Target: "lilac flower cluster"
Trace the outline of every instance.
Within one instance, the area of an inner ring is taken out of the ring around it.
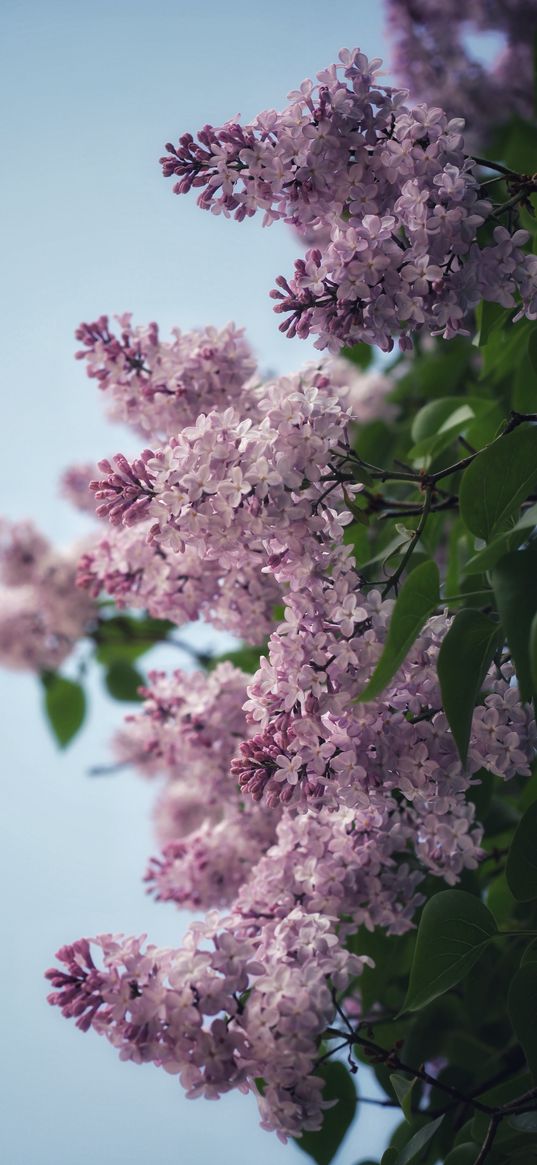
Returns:
[[[196,549],[207,560],[217,559],[222,567],[235,566],[253,554],[261,552],[270,535],[307,517],[314,527],[314,510],[324,490],[323,475],[327,470],[330,451],[345,439],[350,417],[327,379],[320,386],[281,378],[264,386],[265,393],[260,402],[262,420],[244,419],[235,409],[210,410],[158,452],[146,450],[131,463],[119,453],[112,464],[107,461],[99,462],[106,478],[91,485],[99,504],[96,514],[128,527],[142,519],[154,522],[148,535],[153,545],[172,552]]]
[[[367,420],[389,387],[388,379],[377,374],[364,378],[348,362],[332,361],[321,367],[313,365],[296,375],[260,385],[254,403],[249,395],[239,409],[215,409],[199,416],[195,426],[186,427],[154,458],[148,450],[131,464],[121,455],[99,465],[109,475],[104,484],[92,483],[98,503],[97,515],[112,519],[112,528],[93,545],[81,559],[78,580],[95,598],[102,590],[114,597],[118,605],[146,609],[154,616],[170,619],[179,625],[200,617],[249,641],[258,643],[272,630],[274,606],[280,601],[280,588],[266,571],[261,542],[250,536],[256,512],[259,531],[264,531],[269,506],[273,522],[280,524],[280,500],[291,510],[294,505],[284,481],[298,485],[306,472],[318,478],[317,455],[335,442],[352,415]],[[180,495],[169,487],[171,481],[190,480],[195,474],[196,506],[191,509],[191,521],[199,530],[204,509],[210,522],[209,537],[201,541],[192,531],[177,533],[178,523],[156,499],[160,489],[181,508]],[[293,432],[298,424],[303,432],[302,462],[294,460]],[[323,442],[309,433],[308,415],[316,407],[316,428],[324,433]],[[278,472],[268,469],[267,451],[277,445]],[[292,402],[301,402],[295,422]],[[252,458],[247,481],[246,464],[249,449]],[[155,518],[167,527],[157,534]],[[343,412],[339,402],[348,404]]]
[[[496,226],[491,240],[481,243],[477,234],[492,212],[492,204],[482,198],[474,161],[466,156],[460,118],[452,120],[439,108],[421,105],[411,109],[402,104],[405,94],[376,84],[379,61],[370,61],[358,50],[341,50],[338,62],[318,74],[318,85],[305,80],[284,111],[264,111],[247,127],[231,121],[219,129],[205,125],[197,141],[185,133],[175,148],[171,143],[162,161],[164,175],[177,177],[176,194],[200,188],[199,206],[240,220],[261,210],[265,224],[281,219],[319,241],[296,263],[293,279],[277,278],[275,311],[286,314],[280,329],[290,336],[316,335],[316,346],[338,351],[342,345],[364,341],[390,351],[396,335],[402,347],[409,347],[413,332],[425,331],[448,338],[465,331],[466,314],[483,298],[536,318],[537,258],[523,249],[530,235]]]
[[[231,762],[248,731],[244,711],[247,676],[229,663],[221,664],[207,676],[200,673],[150,673],[141,713],[129,716],[115,741],[115,751],[120,761],[134,763],[143,775],[164,777],[156,808],[157,835],[164,848],[160,857],[151,859],[146,877],[150,891],[161,901],[171,900],[182,906],[196,910],[229,905],[252,868],[275,839],[275,828],[279,814],[263,810],[250,799],[244,802],[230,773]]]
[[[320,1128],[326,1103],[318,1070],[323,1036],[341,1005],[360,1016],[355,980],[367,961],[349,952],[345,942],[363,926],[401,935],[412,926],[427,873],[452,885],[481,859],[482,830],[467,794],[482,767],[506,779],[529,773],[537,750],[537,731],[531,709],[520,703],[509,664],[489,671],[473,720],[467,765],[462,767],[442,706],[435,661],[450,619],[444,612],[430,618],[388,689],[367,705],[356,702],[382,651],[393,604],[365,586],[343,536],[354,494],[363,487],[344,482],[336,466],[348,455],[350,425],[389,413],[389,380],[375,373],[366,378],[341,359],[327,358],[290,377],[261,382],[241,331],[208,329],[161,343],[156,325],[135,329],[123,315],[118,339],[105,318],[79,329],[89,372],[109,394],[113,414],[149,439],[153,448],[99,462],[102,479],[91,482],[98,517],[108,525],[86,548],[79,565],[80,602],[92,605],[103,589],[120,607],[141,608],[179,624],[200,616],[255,643],[270,634],[267,651],[252,678],[226,663],[207,675],[151,672],[141,710],[127,719],[114,744],[117,757],[158,782],[155,821],[161,852],[150,860],[145,882],[156,899],[211,912],[174,951],[146,947],[137,939],[106,935],[61,949],[49,1000],[82,1029],[104,1033],[124,1059],[153,1063],[178,1076],[189,1096],[216,1097],[232,1088],[256,1092],[263,1125],[284,1138]],[[317,237],[288,294],[304,296],[290,331],[319,330],[320,345],[365,338],[389,346],[392,330],[405,339],[420,326],[454,335],[485,283],[491,296],[509,307],[520,291],[530,312],[532,270],[523,235],[497,228],[493,242],[478,248],[474,232],[487,216],[457,125],[437,110],[404,110],[399,96],[375,87],[368,61],[358,53],[342,54],[343,82],[334,68],[321,75],[317,90],[306,82],[283,115],[263,114],[254,127],[203,132],[200,147],[185,139],[175,157],[182,186],[203,186],[202,204],[241,218],[262,206],[268,219],[283,217]],[[42,568],[14,545],[3,555],[6,582],[34,587]],[[63,486],[80,505],[88,469],[74,467]],[[34,560],[47,563],[48,545],[31,535]],[[283,607],[283,618],[274,629],[274,605]]]
[[[533,41],[537,26],[537,5],[534,0],[474,0],[470,7],[461,0],[448,0],[440,5],[434,0],[387,0],[388,26],[394,41],[394,69],[401,84],[409,87],[413,98],[442,106],[452,116],[465,115],[472,139],[489,138],[494,131],[513,115],[532,121],[533,59]],[[467,47],[468,32],[496,32],[504,42],[495,58],[489,66],[475,59]]]
[[[98,515],[129,521],[126,527],[116,525],[96,539],[81,558],[77,581],[95,597],[103,592],[113,597],[118,606],[146,610],[153,616],[169,619],[178,625],[201,618],[250,642],[259,643],[272,629],[274,607],[280,602],[280,592],[272,577],[264,572],[260,552],[251,547],[249,553],[230,558],[204,552],[190,541],[181,548],[159,545],[158,554],[148,536],[151,524],[138,520],[148,514],[152,487],[147,474],[147,454],[129,465],[123,457],[100,464],[110,475],[105,507],[98,507]],[[325,359],[307,366],[299,373],[267,384],[250,378],[238,396],[240,376],[247,373],[245,356],[239,376],[239,356],[235,363],[235,383],[232,377],[232,340],[238,351],[248,351],[244,342],[237,343],[243,332],[230,324],[225,340],[212,348],[212,382],[206,365],[196,366],[201,337],[215,332],[214,328],[185,336],[161,359],[159,370],[163,399],[171,401],[174,383],[187,380],[185,367],[199,396],[194,391],[175,408],[171,446],[187,423],[203,407],[218,421],[235,391],[234,415],[247,425],[260,421],[267,406],[267,397],[277,392],[282,400],[307,386],[344,404],[351,420],[365,422],[375,417],[392,415],[393,406],[383,401],[392,386],[390,379],[377,371],[365,374],[345,359]],[[125,387],[116,366],[124,350],[102,318],[96,325],[82,325],[78,334],[87,338],[90,372],[120,400]],[[139,384],[132,381],[129,390],[129,408],[121,415],[136,429],[148,430],[154,419],[156,429],[166,429],[156,402],[147,400]],[[77,507],[95,513],[95,497],[88,489],[95,472],[90,466],[73,466],[62,478],[62,491]],[[155,325],[136,329],[136,350],[142,352],[143,338],[155,336]],[[227,384],[227,396],[218,390]]]
[[[116,337],[105,314],[93,323],[82,323],[75,333],[84,346],[76,355],[87,362],[88,375],[97,380],[100,388],[107,394],[110,418],[128,424],[145,437],[157,441],[172,437],[177,431],[194,422],[202,408],[227,406],[245,397],[247,384],[255,371],[255,362],[242,330],[231,324],[221,330],[211,327],[185,333],[175,328],[172,341],[161,341],[157,323],[133,328],[130,312],[117,317],[120,333]]]
[[[280,599],[279,591],[273,579],[261,573],[261,564],[255,556],[234,568],[221,566],[217,560],[203,561],[197,550],[186,547],[182,553],[155,547],[148,540],[150,523],[140,523],[132,527],[113,527],[93,543],[81,557],[77,574],[78,584],[96,598],[102,591],[113,598],[118,608],[143,609],[154,617],[167,619],[179,626],[200,618],[217,628],[225,630],[251,643],[260,643],[273,627],[272,611]]]
[[[147,774],[165,776],[155,815],[163,852],[151,860],[146,877],[153,895],[185,907],[230,909],[227,918],[210,917],[177,951],[142,951],[136,940],[95,939],[103,953],[104,969],[94,966],[86,939],[58,953],[67,970],[51,970],[52,1001],[79,1024],[105,1034],[125,1058],[154,1062],[179,1076],[189,1095],[215,1096],[232,1087],[257,1091],[255,1079],[265,1081],[258,1099],[263,1125],[284,1137],[320,1127],[325,1103],[316,1070],[322,1034],[360,966],[343,946],[362,924],[400,934],[412,926],[426,872],[453,884],[480,860],[482,831],[467,793],[482,767],[507,779],[529,773],[537,749],[537,731],[530,707],[520,704],[509,664],[486,675],[484,701],[474,714],[467,766],[462,767],[442,706],[436,670],[437,652],[450,620],[444,613],[430,619],[387,691],[369,704],[355,702],[379,658],[393,604],[373,590],[366,594],[350,549],[342,544],[349,496],[333,474],[334,456],[345,449],[352,412],[348,385],[338,383],[338,367],[325,367],[291,379],[281,378],[258,388],[254,405],[209,409],[157,451],[100,463],[107,477],[93,485],[101,516],[109,519],[111,532],[81,565],[81,578],[92,589],[104,584],[124,596],[172,593],[172,581],[162,584],[164,561],[173,579],[189,555],[225,581],[251,571],[275,588],[285,612],[251,680],[226,663],[207,677],[152,673],[141,712],[127,721],[115,750]],[[140,562],[139,582],[133,579],[134,562]]]
[[[3,521],[0,528],[0,604],[0,664],[6,668],[39,672],[56,669],[71,652],[76,644],[96,620],[96,606],[91,597],[82,593],[75,585],[79,547],[65,554],[57,552],[50,543],[30,522],[10,523]]]
[[[336,1015],[334,992],[342,992],[368,961],[349,953],[338,940],[326,918],[295,908],[283,922],[275,919],[247,927],[239,918],[209,915],[205,923],[192,925],[181,950],[142,948],[142,940],[107,935],[66,946],[56,956],[66,969],[53,968],[46,974],[54,990],[48,999],[83,1030],[93,1029],[108,1038],[123,1059],[156,1064],[178,1077],[189,1097],[215,1098],[233,1088],[256,1093],[264,1127],[275,1129],[282,1138],[320,1127],[325,1102],[322,1098],[323,1081],[316,1073],[320,1037]],[[100,956],[101,966],[94,961],[93,951]],[[256,1081],[264,1081],[262,1095]]]

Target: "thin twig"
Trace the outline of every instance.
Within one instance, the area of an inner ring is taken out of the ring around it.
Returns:
[[[483,1165],[491,1150],[496,1136],[501,1118],[500,1114],[493,1114],[490,1120],[486,1136],[474,1165]]]
[[[396,570],[387,582],[381,595],[384,599],[392,588],[396,589],[399,580],[414,550],[424,531],[431,507],[432,501],[432,489],[428,489],[420,520],[399,565]]]

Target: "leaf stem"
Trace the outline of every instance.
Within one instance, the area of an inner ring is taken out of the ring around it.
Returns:
[[[391,1068],[398,1069],[444,1092],[458,1102],[466,1105],[469,1104],[476,1109],[488,1115],[495,1114],[495,1110],[490,1106],[475,1099],[471,1099],[452,1086],[445,1083],[436,1078],[420,1067],[412,1067],[401,1060],[395,1048],[386,1049],[372,1040],[362,1036],[356,1031],[347,1034],[339,1029],[327,1029],[324,1034],[325,1038],[337,1038],[346,1040],[348,1044],[357,1044],[371,1054],[372,1058],[386,1064]]]
[[[392,588],[397,588],[397,584],[419,541],[425,528],[426,523],[431,509],[433,492],[432,488],[427,488],[426,497],[419,522],[398,567],[388,580],[381,595],[384,599]]]

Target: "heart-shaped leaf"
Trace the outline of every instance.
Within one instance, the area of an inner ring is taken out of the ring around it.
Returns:
[[[442,703],[463,763],[466,759],[475,704],[492,659],[503,641],[503,633],[497,622],[475,609],[465,609],[458,613],[441,644],[437,665],[442,695]]]
[[[504,530],[521,505],[537,484],[537,425],[523,424],[490,445],[474,459],[463,474],[459,498],[461,515],[468,529],[475,535],[487,541]]]
[[[383,651],[369,682],[358,698],[360,702],[371,700],[382,692],[399,668],[428,618],[439,604],[439,574],[437,565],[429,560],[417,566],[406,579],[394,606]]]
[[[508,854],[506,866],[506,876],[511,891],[516,899],[523,902],[537,898],[537,800],[527,809],[517,827]]]
[[[41,677],[44,688],[46,717],[58,744],[63,748],[67,746],[78,732],[84,721],[86,710],[86,701],[84,692],[80,684],[53,672],[44,672]]]
[[[404,1006],[404,1011],[417,1010],[458,983],[476,962],[490,941],[497,933],[496,923],[490,911],[477,897],[460,890],[447,890],[434,895],[425,905],[420,919],[407,997]]]

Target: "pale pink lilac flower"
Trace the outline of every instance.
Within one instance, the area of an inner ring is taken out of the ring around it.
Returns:
[[[85,360],[88,375],[96,380],[106,396],[111,418],[128,424],[152,442],[168,439],[193,422],[202,410],[227,406],[247,396],[248,385],[257,367],[242,330],[230,324],[221,329],[209,327],[185,333],[175,328],[170,341],[161,341],[157,324],[133,327],[130,312],[117,317],[119,332],[117,336],[105,314],[94,322],[80,325],[75,336],[83,345],[76,357]]]
[[[315,243],[297,262],[292,279],[279,277],[271,294],[285,318],[279,328],[289,336],[316,336],[316,346],[338,352],[342,346],[365,342],[390,351],[397,336],[401,347],[410,348],[413,333],[424,332],[449,338],[467,331],[467,315],[482,299],[519,306],[520,312],[534,318],[537,274],[533,257],[524,250],[529,234],[515,232],[509,257],[499,243],[478,242],[478,230],[491,214],[493,204],[482,198],[475,163],[466,153],[461,118],[450,118],[440,107],[421,104],[411,109],[403,104],[406,94],[377,83],[380,61],[369,61],[358,49],[340,51],[338,62],[317,75],[317,85],[305,81],[284,110],[261,113],[249,126],[230,121],[217,130],[208,124],[200,132],[198,142],[185,133],[176,147],[169,142],[162,162],[164,176],[176,176],[175,193],[199,189],[199,206],[240,220],[261,211],[265,225],[282,218]]]

